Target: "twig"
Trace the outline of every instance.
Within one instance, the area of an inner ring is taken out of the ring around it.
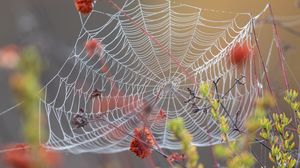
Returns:
[[[183,102],[187,103],[193,100],[198,99],[203,99],[200,97],[196,96],[196,95],[195,91],[190,88],[187,88],[188,91],[191,97],[191,98],[186,101]]]
[[[260,166],[261,168],[265,167],[264,166],[258,158],[252,149],[251,148],[251,152],[257,162]]]
[[[236,129],[240,130],[239,129],[230,115],[228,111],[224,105],[219,97],[218,84],[218,83],[220,79],[219,77],[216,81],[213,81],[214,87],[217,95],[217,99],[219,102],[221,106],[231,121],[232,125],[233,124],[235,128]],[[225,95],[231,91],[236,84],[238,80],[236,80],[233,86],[227,91]]]

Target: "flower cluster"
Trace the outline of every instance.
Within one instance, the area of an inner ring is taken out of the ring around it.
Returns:
[[[183,154],[182,154],[175,152],[176,153],[172,153],[172,154],[168,156],[167,161],[168,159],[168,162],[172,163],[176,161],[183,161],[185,159],[185,155]]]
[[[75,0],[75,6],[78,12],[82,13],[83,14],[89,14],[93,9],[93,0]]]
[[[13,168],[31,168],[39,162],[32,154],[32,151],[31,151],[29,146],[25,144],[15,144],[17,145],[13,145],[9,151],[5,152],[4,157],[4,161]],[[38,156],[39,154],[41,158],[41,162],[48,166],[49,167],[56,167],[61,161],[61,156],[56,152],[47,150],[47,149],[41,146],[40,146],[38,152],[39,150]]]
[[[144,127],[145,128],[136,128],[134,131],[134,137],[131,142],[130,149],[130,151],[136,154],[136,156],[141,157],[139,158],[144,158],[150,155],[152,151],[152,149],[155,144],[154,138],[151,132],[148,128]]]

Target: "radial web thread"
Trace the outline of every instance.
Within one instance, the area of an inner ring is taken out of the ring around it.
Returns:
[[[219,78],[218,91],[211,90],[214,96],[222,96],[221,100],[228,112],[223,109],[219,110],[221,114],[228,117],[231,129],[228,139],[235,140],[239,134],[234,128],[233,123],[241,128],[251,113],[253,102],[257,95],[259,84],[255,76],[253,59],[249,59],[245,65],[241,67],[231,64],[229,56],[233,47],[241,43],[246,43],[249,48],[253,48],[252,37],[253,18],[250,14],[242,13],[232,13],[202,9],[182,4],[176,5],[166,1],[154,4],[145,4],[137,0],[131,0],[124,3],[118,11],[113,14],[95,10],[87,17],[81,16],[82,26],[73,51],[60,71],[45,87],[45,95],[41,100],[41,110],[45,111],[49,130],[49,136],[46,145],[50,148],[57,150],[68,150],[74,153],[88,152],[105,153],[110,153],[128,150],[134,128],[140,127],[146,123],[152,132],[159,146],[163,148],[174,149],[179,149],[180,145],[173,137],[172,133],[166,127],[166,121],[181,116],[185,122],[185,126],[193,136],[193,144],[197,146],[206,146],[221,143],[221,133],[217,124],[208,112],[202,111],[193,113],[193,107],[191,103],[184,103],[191,97],[187,87],[193,90],[198,96],[200,84],[206,82],[211,83]],[[91,57],[86,53],[85,42],[90,39],[97,39],[101,44]],[[84,126],[76,129],[71,121],[76,115],[82,115],[90,121]],[[206,101],[200,100],[195,103],[200,108],[204,108],[209,105]],[[101,96],[90,98],[95,89],[101,91]],[[243,85],[234,85],[241,76],[245,76]],[[95,27],[98,19],[105,23]],[[166,117],[161,117],[161,110],[165,113]],[[236,119],[236,123],[231,122],[231,118]],[[145,108],[150,108],[146,115]],[[234,87],[227,93],[232,86]]]

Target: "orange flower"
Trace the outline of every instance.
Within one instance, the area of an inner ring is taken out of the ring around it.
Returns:
[[[18,47],[14,45],[9,45],[0,49],[0,67],[6,68],[8,69],[12,69],[16,67],[18,63],[20,58],[19,51]]]
[[[31,163],[32,162],[31,159],[33,158],[31,158],[27,148],[28,146],[24,144],[17,144],[11,149],[13,150],[7,151],[4,155],[4,161],[9,165],[14,168],[29,168],[32,166]]]
[[[93,0],[75,0],[75,6],[78,12],[82,13],[83,14],[89,14],[93,9]]]
[[[89,56],[93,56],[94,55],[96,50],[100,48],[101,46],[100,42],[95,39],[90,39],[89,41],[88,39],[85,45],[85,48],[87,53]]]
[[[167,159],[169,163],[172,163],[176,161],[183,161],[185,158],[184,154],[175,153],[171,153],[173,154],[169,155]]]
[[[24,144],[16,144],[9,148],[12,149],[4,153],[4,161],[13,168],[32,168],[34,165],[35,158],[31,155],[30,149],[28,145]],[[52,151],[48,151],[45,147],[41,146],[40,146],[39,150],[39,154],[41,158],[43,163],[48,166],[53,167],[57,166],[61,161],[61,156],[56,152]]]
[[[136,154],[137,157],[143,158],[147,157],[151,154],[153,146],[155,145],[154,138],[152,134],[148,128],[136,128],[134,131],[134,137],[136,137],[132,139],[130,147],[130,151]]]
[[[236,44],[231,51],[230,56],[231,63],[235,65],[241,65],[245,63],[245,62],[249,57],[251,53],[251,50],[248,45],[248,42],[244,42],[244,43],[241,44],[241,43]]]
[[[42,159],[43,162],[47,165],[51,167],[55,167],[60,163],[62,162],[62,156],[57,152],[52,150],[48,150],[48,149],[42,146],[39,149],[40,155]]]

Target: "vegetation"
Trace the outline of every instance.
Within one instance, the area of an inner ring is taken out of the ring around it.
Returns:
[[[230,168],[234,168],[238,167],[247,168],[253,167],[256,163],[255,156],[250,150],[252,142],[259,141],[266,148],[269,150],[269,160],[273,163],[273,167],[282,168],[286,167],[291,168],[296,166],[297,156],[294,150],[296,145],[294,136],[300,136],[300,126],[298,121],[300,118],[300,104],[297,100],[298,96],[298,92],[295,90],[287,90],[284,99],[285,101],[295,113],[297,126],[297,130],[289,128],[293,120],[284,113],[277,114],[275,111],[270,116],[269,110],[276,108],[276,103],[273,97],[267,94],[263,97],[257,99],[255,104],[254,113],[244,125],[246,131],[240,131],[241,135],[236,141],[229,141],[227,137],[229,129],[229,124],[225,117],[219,113],[220,100],[213,98],[209,92],[210,88],[210,84],[204,84],[200,86],[201,96],[208,100],[212,107],[210,111],[211,116],[216,120],[223,135],[224,144],[213,146],[214,152],[218,158],[226,160],[226,167]],[[181,142],[183,152],[187,158],[187,163],[191,163],[186,166],[187,168],[202,167],[202,164],[196,165],[199,157],[195,151],[195,147],[190,147],[192,140],[191,135],[185,130],[183,120],[179,118],[169,121],[169,128]],[[257,136],[261,137],[265,141],[260,141],[258,140]],[[263,143],[267,141],[267,145]],[[262,167],[261,163],[257,163]]]
[[[16,96],[19,101],[24,101],[21,105],[22,111],[22,116],[24,124],[23,131],[25,140],[25,144],[14,144],[9,146],[13,150],[8,150],[5,154],[4,159],[6,163],[14,168],[36,168],[55,167],[60,161],[60,156],[57,152],[51,151],[47,149],[43,146],[41,144],[42,137],[41,133],[45,133],[41,124],[40,119],[41,119],[39,105],[38,105],[40,96],[42,96],[41,89],[39,81],[41,70],[41,63],[39,55],[37,51],[34,47],[27,47],[22,50],[20,54],[20,59],[14,68],[14,72],[10,80],[10,85]]]
[[[296,142],[300,137],[300,104],[297,90],[286,90],[283,100],[291,110],[291,114],[280,110],[277,101],[273,96],[266,93],[255,100],[252,115],[248,117],[243,126],[238,126],[237,121],[232,118],[223,103],[223,98],[225,95],[220,96],[218,92],[218,83],[219,79],[210,83],[202,83],[199,87],[199,96],[192,89],[187,88],[191,98],[184,102],[193,105],[193,113],[202,112],[207,113],[218,126],[220,133],[220,138],[221,144],[212,147],[213,157],[217,158],[217,164],[222,163],[229,168],[250,168],[256,165],[264,167],[252,150],[253,142],[258,143],[268,151],[268,158],[273,167],[280,168],[289,168],[298,167],[297,162],[299,152],[297,148],[300,144]],[[39,108],[39,98],[43,96],[40,85],[41,65],[41,61],[37,50],[33,47],[29,47],[21,50],[19,58],[15,58],[13,65],[4,65],[14,70],[9,82],[17,100],[21,101],[22,117],[24,124],[23,130],[25,144],[12,144],[4,155],[4,159],[7,164],[13,168],[33,168],[56,167],[60,161],[60,156],[57,152],[51,151],[41,144],[45,130],[41,122],[41,112]],[[130,143],[129,150],[137,156],[142,159],[150,157],[154,151],[160,154],[172,167],[203,168],[204,164],[199,161],[200,159],[196,146],[193,145],[193,136],[186,128],[183,118],[179,118],[168,120],[164,111],[159,112],[160,121],[167,122],[167,127],[173,134],[175,139],[178,140],[181,146],[181,153],[172,153],[168,155],[159,147],[151,130],[145,122],[143,128],[135,128],[132,135],[113,125],[110,127],[116,127],[119,133],[132,138]],[[249,56],[251,51],[246,42],[233,47],[233,52],[230,59],[233,65],[242,66]],[[95,0],[74,0],[74,4],[77,11],[84,15],[89,15],[93,10]],[[86,117],[83,109],[79,109],[81,113],[75,116],[75,129],[84,127],[90,123],[89,118]],[[87,42],[85,47],[88,56],[92,57],[97,49],[102,48],[95,39]],[[241,76],[225,94],[228,94],[234,86],[245,84],[241,81],[245,76]],[[200,100],[205,102],[208,106],[200,110],[194,101]],[[95,89],[92,96],[101,99],[101,91]],[[233,132],[239,133],[239,138],[232,140],[229,135]],[[129,17],[112,1],[110,1],[124,16]],[[148,114],[152,112],[153,108],[149,105],[144,111]],[[105,64],[100,70],[104,73],[109,72]],[[101,115],[99,118],[107,122]],[[240,113],[237,111],[236,119]],[[275,41],[278,46],[278,42],[277,38]],[[148,34],[145,29],[143,33]],[[277,31],[275,26],[274,22],[274,30]],[[153,41],[154,36],[150,36]]]

